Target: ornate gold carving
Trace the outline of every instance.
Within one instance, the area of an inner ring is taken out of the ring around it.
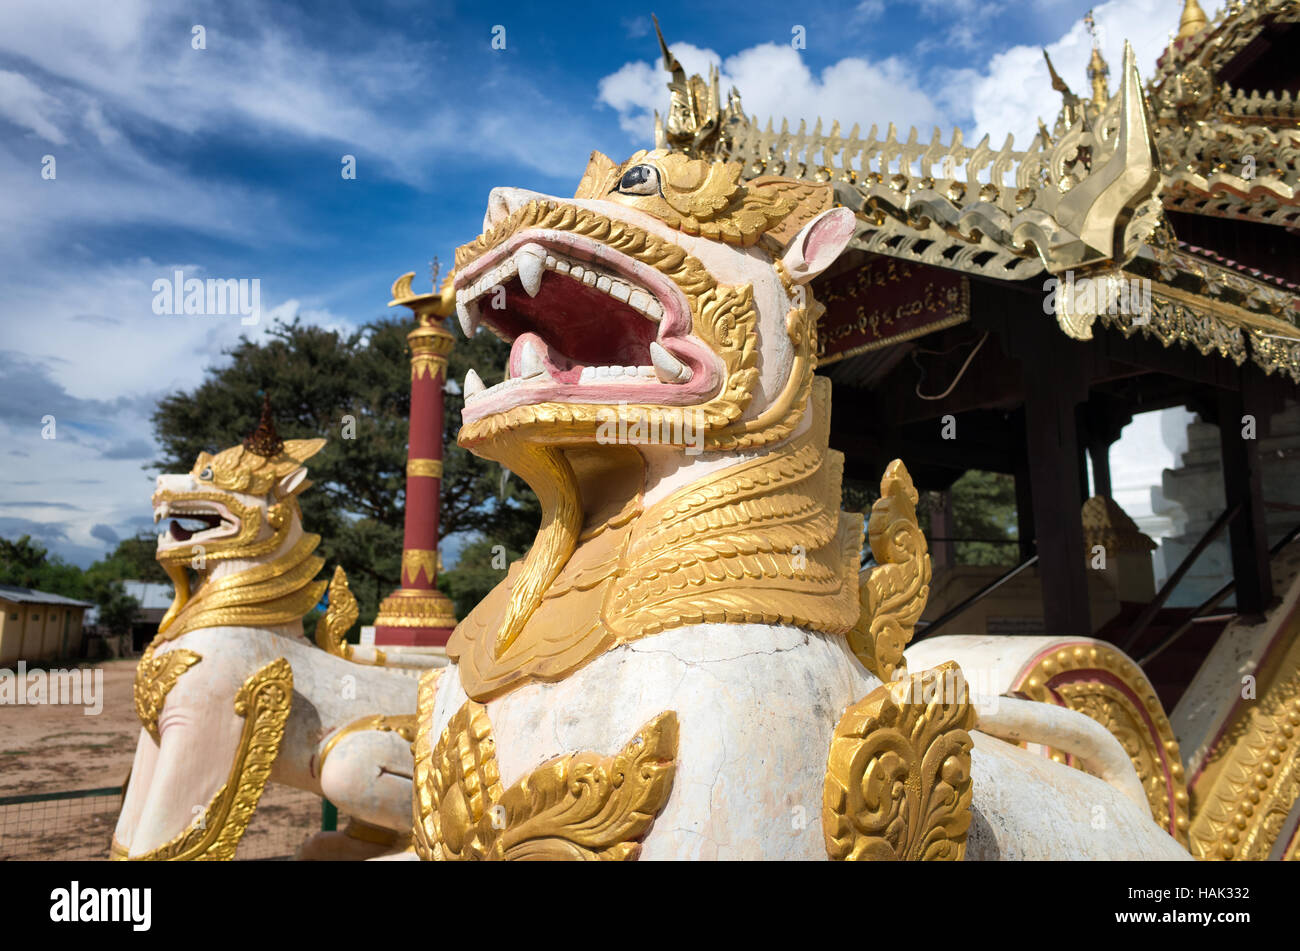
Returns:
[[[424,477],[441,478],[443,474],[443,461],[438,459],[428,459],[412,458],[407,461],[406,471],[407,477]]]
[[[206,627],[235,626],[271,627],[298,621],[319,602],[328,582],[313,580],[323,566],[323,558],[311,555],[321,540],[317,534],[305,534],[288,552],[273,561],[203,584],[192,598],[187,599],[183,608],[155,638],[154,645],[173,640],[190,631]]]
[[[380,606],[375,622],[375,627],[444,628],[455,628],[457,621],[453,604],[447,596],[437,589],[398,589],[384,599]]]
[[[622,750],[610,757],[584,751],[551,759],[503,792],[495,757],[492,727],[485,707],[468,700],[447,724],[435,746],[430,733],[433,685],[422,680],[419,725],[415,748],[415,850],[425,860],[635,860],[640,854],[641,842],[672,790],[677,748],[677,717],[668,710],[646,724]]]
[[[344,659],[351,659],[353,647],[345,641],[346,635],[358,618],[359,608],[355,597],[350,590],[343,566],[337,566],[328,587],[329,603],[325,616],[318,622],[315,634],[316,644],[323,649]]]
[[[925,538],[918,524],[915,507],[919,497],[908,472],[901,460],[894,460],[887,468],[881,480],[881,496],[873,505],[868,525],[868,537],[876,566],[863,573],[861,589],[862,613],[848,637],[850,647],[865,666],[883,681],[892,681],[897,669],[905,666],[903,651],[913,636],[915,624],[925,609],[931,576],[931,562]]]
[[[241,445],[226,449],[214,455],[204,452],[200,452],[190,473],[196,482],[213,485],[217,489],[254,495],[266,495],[279,480],[293,472],[324,447],[327,439],[284,440],[280,452],[268,458]],[[211,475],[204,479],[204,472],[210,468]],[[164,493],[157,498],[172,498]],[[305,486],[300,486],[295,494],[300,493]]]
[[[643,511],[640,499],[644,478],[640,454],[624,446],[555,453],[544,471],[519,469],[542,500],[544,532],[523,565],[513,566],[507,577],[454,632],[447,645],[468,696],[481,701],[530,679],[556,680],[617,644],[682,625],[704,623],[785,623],[834,634],[847,634],[859,616],[857,568],[862,539],[861,516],[839,513],[842,455],[828,450],[830,385],[819,377],[812,386],[814,407],[809,432],[766,454],[715,473]],[[506,618],[524,618],[522,626],[507,627]],[[522,583],[535,571],[538,581],[529,588]]]
[[[234,710],[245,722],[228,781],[217,792],[198,821],[171,841],[134,860],[147,861],[231,860],[263,791],[282,740],[292,701],[293,689],[292,668],[287,660],[279,658],[260,669],[246,680],[236,695]]]
[[[412,582],[417,582],[422,571],[426,581],[432,583],[436,578],[437,554],[435,550],[425,549],[408,548],[403,551],[402,560],[402,576]]]
[[[160,656],[155,656],[155,643],[149,643],[137,664],[133,688],[133,696],[136,713],[144,728],[156,742],[161,741],[157,723],[169,692],[183,673],[202,659],[196,652],[180,648],[166,652]]]
[[[205,541],[195,546],[179,545],[157,552],[156,559],[175,581],[177,571],[183,571],[194,563],[201,554],[202,563],[236,559],[257,558],[279,548],[287,536],[290,525],[299,510],[295,500],[291,499],[270,506],[266,511],[265,522],[272,534],[259,540],[263,521],[262,509],[256,505],[244,505],[228,493],[219,491],[175,492],[165,490],[154,494],[154,502],[180,503],[209,501],[218,503],[240,519],[240,531],[235,535]],[[199,507],[207,512],[211,508]]]
[[[280,549],[300,514],[296,497],[312,484],[304,478],[283,495],[279,485],[280,480],[302,468],[303,463],[325,445],[324,439],[279,441],[269,430],[258,439],[266,450],[273,443],[281,447],[276,456],[264,456],[241,445],[227,449],[214,456],[200,452],[190,476],[197,485],[214,487],[190,491],[160,490],[152,496],[155,507],[163,506],[172,514],[228,514],[237,517],[240,526],[236,534],[203,540],[192,545],[179,544],[157,551],[156,558],[174,584],[174,600],[159,625],[159,631],[178,636],[171,628],[180,614],[186,610],[191,596],[190,568],[198,570],[201,588],[212,563],[235,559],[254,560]],[[243,500],[244,494],[265,495],[266,507]],[[271,531],[261,538],[264,524]],[[264,413],[264,424],[270,420]]]
[[[111,840],[109,861],[119,861],[126,860],[129,855],[129,851],[126,846],[122,845],[114,835]]]
[[[958,664],[950,662],[902,680],[883,685],[848,709],[836,727],[831,743],[823,796],[822,821],[828,855],[835,860],[961,860],[971,820],[972,785],[970,755],[976,717]]]
[[[725,109],[722,104],[717,67],[711,65],[707,82],[697,74],[687,78],[684,69],[668,49],[656,18],[652,17],[664,59],[664,67],[672,76],[668,85],[671,97],[667,117],[663,119],[655,112],[655,141],[657,149],[674,148],[693,157],[712,157],[725,149],[731,128],[745,121],[739,95],[733,87],[728,95]]]
[[[331,735],[320,750],[317,773],[322,773],[328,756],[341,740],[355,733],[364,732],[395,732],[409,743],[415,743],[417,724],[417,714],[387,715],[376,714],[359,718],[345,725]]]
[[[1080,114],[1052,140],[1044,133],[1025,151],[1014,151],[1010,137],[999,151],[990,148],[986,139],[973,146],[964,145],[959,129],[945,145],[937,130],[930,141],[920,140],[915,129],[904,141],[891,125],[881,138],[874,127],[865,139],[856,126],[846,135],[837,122],[825,134],[820,118],[811,132],[803,122],[795,131],[785,122],[776,130],[736,116],[713,158],[740,163],[748,185],[769,174],[835,184],[837,201],[859,213],[860,232],[854,244],[863,250],[1005,279],[1129,260],[1158,222],[1160,175],[1146,107],[1131,50],[1126,52],[1120,92],[1088,121]],[[691,153],[681,142],[660,142],[660,146]],[[1064,330],[1085,335],[1088,320]],[[1002,185],[1009,172],[1015,172],[1015,188]]]
[[[1101,643],[1090,641],[1061,646],[1029,663],[1020,673],[1011,688],[1015,695],[1081,712],[1102,724],[1118,739],[1130,757],[1145,790],[1154,820],[1182,844],[1187,845],[1189,805],[1185,774],[1177,741],[1157,695],[1142,671],[1119,650]],[[1052,759],[1075,765],[1065,754],[1051,752]]]
[[[1082,519],[1085,543],[1085,548],[1090,551],[1095,546],[1101,546],[1110,554],[1127,551],[1146,554],[1158,547],[1150,537],[1142,533],[1130,516],[1112,499],[1106,496],[1094,496],[1086,501],[1082,508]]]
[[[1300,681],[1300,628],[1294,622],[1280,634],[1278,645],[1256,672],[1257,699],[1239,701],[1195,783],[1195,813],[1191,824],[1190,849],[1194,856],[1206,859],[1258,860],[1270,858],[1280,846],[1279,837],[1300,805]],[[1294,845],[1287,857],[1294,858],[1297,853]]]

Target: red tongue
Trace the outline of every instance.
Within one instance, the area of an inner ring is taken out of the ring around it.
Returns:
[[[170,532],[174,540],[185,541],[190,539],[194,533],[184,528],[176,521],[172,520],[170,524]]]

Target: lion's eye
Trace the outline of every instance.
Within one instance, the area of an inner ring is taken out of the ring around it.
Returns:
[[[206,481],[211,481],[213,477],[213,471],[210,465],[203,469],[200,474],[200,479]]]
[[[652,165],[642,164],[633,167],[623,174],[618,184],[618,191],[623,194],[636,195],[648,195],[657,194],[659,190],[659,174],[657,168]]]

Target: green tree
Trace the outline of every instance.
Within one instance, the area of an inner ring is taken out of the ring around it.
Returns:
[[[1017,521],[1015,501],[1015,480],[1010,475],[979,470],[969,470],[951,486],[954,529],[955,538],[979,540],[955,542],[955,553],[958,564],[989,565],[1014,565],[1018,559],[1018,548],[1012,543],[1017,537]]]
[[[0,583],[27,588],[35,588],[45,573],[48,563],[48,552],[46,548],[26,534],[15,540],[0,539]]]
[[[169,584],[169,579],[156,560],[155,556],[157,543],[155,535],[144,533],[134,537],[122,539],[112,553],[91,565],[87,572],[92,584],[97,579],[112,581],[140,581]]]
[[[161,399],[152,419],[163,456],[153,465],[165,472],[188,472],[200,451],[217,451],[239,443],[256,425],[264,392],[269,395],[279,433],[284,438],[327,437],[327,446],[307,464],[314,486],[300,497],[306,530],[322,535],[321,555],[345,568],[361,608],[361,623],[372,623],[380,599],[399,584],[410,388],[409,363],[405,339],[412,323],[384,317],[348,334],[295,322],[275,324],[259,342],[244,338],[226,353],[229,360],[190,391],[171,394]],[[540,515],[534,496],[523,486],[500,498],[498,466],[472,456],[454,444],[463,403],[458,384],[472,365],[489,386],[502,379],[507,350],[502,342],[486,332],[470,341],[458,338],[449,361],[444,423],[444,465],[439,534],[470,534],[521,550],[531,541]],[[444,574],[439,586],[456,593],[458,604],[472,605],[488,590],[478,565],[466,564]]]
[[[133,624],[139,614],[140,604],[136,598],[127,594],[121,582],[99,579],[91,584],[90,597],[98,606],[98,624],[115,636],[130,633]]]

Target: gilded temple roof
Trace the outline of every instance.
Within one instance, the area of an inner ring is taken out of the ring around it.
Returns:
[[[1108,65],[1095,48],[1088,70],[1090,97],[1078,97],[1047,60],[1046,77],[1062,95],[1063,107],[1050,131],[1043,123],[1026,149],[1016,149],[1010,134],[998,147],[986,137],[968,145],[960,129],[923,137],[915,127],[902,136],[896,126],[844,129],[837,121],[778,125],[746,116],[735,88],[722,100],[716,69],[707,80],[686,73],[659,37],[670,79],[667,119],[655,118],[656,147],[742,163],[744,179],[773,174],[833,183],[837,202],[857,212],[858,230],[852,245],[858,250],[1001,280],[1073,276],[1150,282],[1152,307],[1146,316],[1057,310],[1058,324],[1070,337],[1089,339],[1095,323],[1228,357],[1239,365],[1250,358],[1269,373],[1280,370],[1300,383],[1300,302],[1294,286],[1178,240],[1164,213],[1173,210],[1295,227],[1300,218],[1298,107],[1291,92],[1239,90],[1214,79],[1267,30],[1300,21],[1300,0],[1233,1],[1211,21],[1194,0],[1186,0],[1179,31],[1144,88],[1128,43],[1112,96]]]

